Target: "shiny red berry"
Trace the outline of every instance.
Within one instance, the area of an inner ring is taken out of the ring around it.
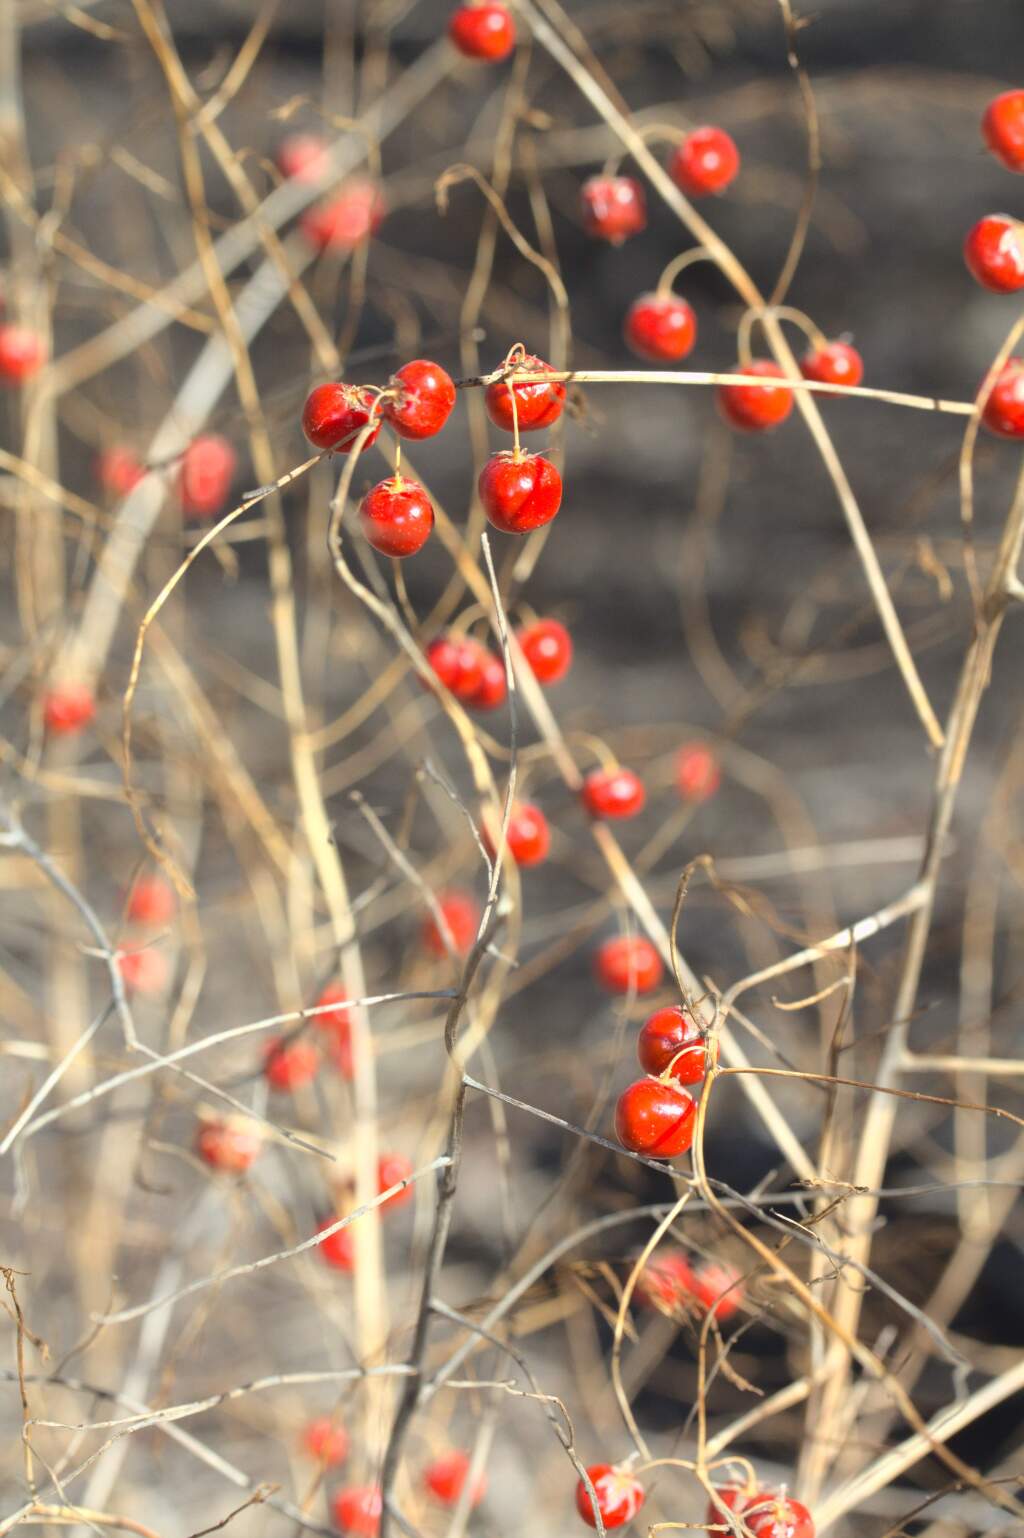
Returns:
[[[725,420],[740,430],[748,432],[761,432],[776,429],[789,415],[793,407],[792,390],[770,383],[760,384],[745,384],[721,385],[718,390],[719,405]],[[770,381],[785,378],[781,368],[771,360],[759,359],[737,367],[737,372],[747,376],[758,376]]]
[[[674,1005],[657,1011],[649,1017],[639,1032],[637,1043],[638,1060],[648,1074],[656,1076],[669,1072],[674,1080],[683,1085],[695,1084],[705,1077],[708,1065],[707,1037],[698,1022],[682,1006]]]
[[[248,1170],[260,1154],[262,1147],[262,1137],[255,1123],[239,1118],[228,1118],[223,1120],[208,1120],[201,1125],[196,1135],[196,1152],[202,1160],[213,1168],[227,1173],[240,1174]]]
[[[1012,356],[1003,366],[999,372],[985,406],[982,417],[983,423],[990,431],[999,436],[1012,439],[1024,439],[1024,359]]]
[[[345,1427],[329,1416],[321,1416],[308,1423],[303,1432],[303,1446],[310,1456],[327,1467],[339,1467],[347,1460],[351,1441]]]
[[[585,182],[581,190],[581,203],[584,228],[589,235],[605,240],[614,245],[620,245],[628,238],[643,231],[647,224],[646,201],[643,186],[633,178],[624,176],[593,176]]]
[[[985,111],[982,121],[982,133],[989,148],[1006,168],[1014,172],[1024,172],[1024,90],[1017,89],[1002,93],[991,101]]]
[[[642,358],[657,362],[674,362],[685,358],[696,344],[697,324],[694,311],[687,301],[674,294],[645,293],[636,299],[627,314],[624,327],[624,336],[629,347]]]
[[[231,444],[219,434],[197,436],[182,455],[179,479],[179,497],[183,514],[187,518],[211,517],[222,509],[228,496],[236,465],[236,456]]]
[[[610,993],[625,994],[631,991],[641,994],[651,992],[659,986],[663,976],[663,965],[658,952],[651,942],[642,936],[617,936],[602,943],[595,956],[595,972],[599,982]]]
[[[969,231],[964,244],[964,258],[969,271],[979,284],[992,291],[1000,293],[1014,293],[1024,287],[1024,228],[1009,215],[995,214],[983,218]]]
[[[456,394],[454,382],[444,369],[429,360],[416,359],[406,364],[390,379],[390,388],[398,393],[392,399],[385,398],[382,404],[382,413],[398,436],[411,440],[421,440],[434,436],[443,428],[455,404]]]
[[[131,993],[142,995],[156,995],[165,991],[170,980],[170,963],[165,953],[153,947],[124,950],[119,954],[117,964],[127,990]]]
[[[513,18],[505,5],[484,0],[483,3],[472,3],[461,6],[451,15],[448,26],[448,34],[452,43],[463,56],[479,61],[497,62],[507,57],[515,46],[516,34]]]
[[[302,182],[317,183],[326,173],[328,162],[328,145],[320,135],[302,132],[287,136],[280,144],[275,157],[277,166],[283,176]]]
[[[475,943],[481,916],[480,906],[471,894],[460,890],[451,890],[439,895],[439,905],[449,931],[457,955],[466,955]],[[429,914],[422,927],[423,942],[427,950],[438,956],[448,956],[448,946],[433,916]]]
[[[541,864],[549,854],[551,837],[548,822],[542,811],[531,803],[521,802],[513,806],[506,835],[507,852],[521,869]],[[496,849],[489,832],[484,830],[484,842],[493,857]]]
[[[809,350],[800,360],[800,369],[804,378],[819,383],[850,386],[860,385],[864,372],[863,360],[858,350],[846,342],[835,340]]]
[[[691,1146],[695,1130],[697,1109],[696,1102],[685,1090],[656,1079],[646,1078],[635,1082],[626,1088],[618,1099],[615,1114],[615,1130],[620,1143],[628,1150],[653,1157],[671,1158],[685,1153]]]
[[[442,1504],[452,1506],[457,1505],[469,1475],[471,1461],[467,1454],[460,1450],[454,1450],[432,1461],[425,1471],[424,1482],[429,1493]],[[472,1486],[470,1497],[470,1508],[478,1506],[485,1496],[487,1484],[486,1477],[481,1473]]]
[[[460,700],[467,702],[480,690],[483,683],[484,650],[473,638],[440,636],[426,648],[426,658],[441,682]]]
[[[340,983],[334,982],[327,984],[315,1002],[323,1012],[310,1016],[310,1022],[326,1042],[328,1053],[343,1078],[352,1080],[354,1073],[351,1022],[346,991]]]
[[[302,414],[302,428],[307,439],[317,448],[344,453],[351,451],[360,433],[371,419],[375,403],[374,398],[362,387],[333,382],[315,387],[307,397]],[[375,442],[380,430],[380,418],[362,447],[368,448]]]
[[[688,802],[701,802],[711,798],[721,786],[721,770],[717,756],[711,746],[701,742],[685,743],[679,750],[676,759],[676,785],[681,798]]]
[[[46,693],[43,700],[43,719],[48,732],[56,736],[77,734],[95,718],[96,704],[92,691],[85,684],[70,682],[63,683]]]
[[[404,559],[419,552],[429,537],[434,527],[434,510],[426,493],[420,484],[396,474],[374,486],[364,497],[359,506],[360,527],[367,542],[381,554],[398,559]]]
[[[481,647],[481,682],[467,699],[466,703],[473,709],[488,711],[498,708],[507,698],[507,678],[503,660],[485,648]]]
[[[46,349],[43,339],[29,328],[12,324],[0,325],[0,384],[19,384],[37,373],[46,360]]]
[[[815,1538],[815,1526],[810,1512],[801,1502],[788,1497],[767,1495],[760,1492],[744,1513],[744,1521],[755,1538]]]
[[[736,144],[728,133],[714,126],[702,126],[690,132],[674,151],[669,167],[670,174],[682,191],[694,198],[722,192],[736,177],[740,168],[740,155]]]
[[[709,1526],[714,1525],[720,1528],[727,1526],[727,1520],[720,1507],[726,1507],[728,1511],[738,1516],[745,1512],[750,1505],[761,1498],[755,1490],[733,1485],[716,1488],[716,1500],[709,1500],[705,1520]],[[727,1538],[724,1533],[708,1534],[708,1538]]]
[[[644,1503],[645,1493],[642,1483],[627,1470],[619,1470],[608,1464],[598,1464],[587,1467],[587,1474],[594,1489],[597,1506],[605,1529],[618,1528],[633,1520]],[[589,1526],[596,1527],[594,1504],[584,1482],[579,1480],[576,1487],[576,1505],[578,1513]]]
[[[122,446],[114,446],[97,455],[94,465],[95,478],[102,490],[115,497],[125,497],[145,476],[146,470],[131,450]]]
[[[317,1249],[323,1261],[332,1268],[349,1273],[355,1270],[355,1243],[350,1226],[338,1229],[318,1244]],[[340,1219],[336,1216],[332,1216],[318,1225],[317,1232],[321,1233],[330,1228]]]
[[[391,1187],[410,1177],[413,1172],[413,1165],[410,1159],[403,1154],[397,1152],[383,1153],[378,1162],[378,1193],[382,1194]],[[403,1205],[411,1201],[414,1195],[412,1185],[407,1185],[382,1204],[382,1209]]]
[[[498,380],[487,386],[485,392],[485,403],[488,414],[496,426],[511,433],[513,429],[512,395],[514,391],[517,422],[520,433],[546,429],[554,423],[561,414],[566,397],[565,383],[557,380],[518,381],[513,385],[504,380]],[[530,372],[543,373],[551,372],[551,366],[536,356],[527,354],[513,367],[516,373]]]
[[[288,1091],[309,1084],[317,1074],[320,1064],[319,1055],[313,1043],[300,1039],[286,1042],[278,1038],[269,1043],[265,1055],[263,1073],[271,1088],[281,1091]]]
[[[357,180],[347,184],[328,201],[306,211],[299,222],[302,233],[310,245],[321,251],[330,249],[347,252],[361,245],[377,231],[385,216],[386,206],[381,190],[373,182]]]
[[[547,524],[558,514],[562,496],[562,480],[554,465],[539,455],[503,451],[493,455],[484,467],[478,482],[479,494],[490,523],[502,532],[523,535]]]
[[[713,1262],[699,1268],[694,1277],[694,1293],[703,1308],[712,1312],[720,1324],[738,1312],[742,1301],[742,1292],[739,1282],[740,1273],[729,1266]]]
[[[153,874],[140,876],[131,888],[126,905],[126,917],[133,923],[150,927],[158,927],[168,924],[174,917],[177,904],[176,895],[172,886],[163,876]]]
[[[695,1278],[691,1264],[682,1250],[666,1249],[657,1253],[641,1270],[635,1288],[635,1295],[640,1303],[666,1311],[676,1312],[692,1304],[695,1287]]]
[[[383,1506],[382,1493],[377,1485],[347,1487],[336,1492],[331,1501],[331,1512],[335,1525],[344,1532],[352,1534],[359,1538],[377,1538]]]
[[[595,770],[586,776],[581,793],[583,802],[591,816],[602,819],[626,819],[637,815],[645,805],[646,793],[642,782],[634,772],[624,767],[613,770]]]
[[[568,629],[555,619],[541,619],[519,632],[518,639],[525,658],[538,682],[545,686],[549,686],[561,680],[569,672],[573,657],[573,645]]]

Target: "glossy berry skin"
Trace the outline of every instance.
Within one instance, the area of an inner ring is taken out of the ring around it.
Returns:
[[[710,1262],[697,1270],[694,1280],[694,1294],[704,1309],[712,1311],[717,1321],[723,1323],[738,1312],[742,1301],[742,1292],[738,1282],[739,1273],[729,1266]]]
[[[1011,439],[1024,439],[1024,358],[1010,357],[998,374],[984,409],[982,419],[985,426],[996,435]]]
[[[676,785],[680,796],[685,802],[698,803],[707,800],[714,796],[721,784],[721,770],[717,756],[711,746],[701,742],[686,743],[679,749],[676,760]]]
[[[302,1038],[287,1042],[278,1037],[269,1043],[265,1055],[263,1073],[271,1088],[280,1091],[290,1091],[310,1083],[317,1074],[320,1064],[319,1054],[312,1043]]]
[[[374,1485],[347,1487],[336,1492],[331,1501],[331,1512],[334,1523],[341,1531],[355,1535],[359,1538],[374,1538],[379,1530],[383,1503],[380,1488]]]
[[[1017,89],[1003,93],[992,100],[987,107],[982,120],[982,133],[988,147],[1008,170],[1019,173],[1024,172],[1024,90]]]
[[[326,1264],[335,1269],[350,1273],[355,1270],[355,1244],[350,1227],[342,1228],[331,1234],[317,1246],[318,1253]],[[321,1233],[338,1221],[338,1217],[331,1217],[318,1225],[317,1233]]]
[[[615,1113],[615,1132],[623,1147],[633,1152],[656,1158],[673,1158],[686,1152],[691,1147],[696,1125],[697,1105],[685,1090],[658,1080],[647,1078],[633,1083],[619,1096]]]
[[[504,451],[493,455],[482,471],[478,483],[479,494],[489,521],[497,530],[522,536],[551,522],[558,513],[562,496],[562,480],[554,465],[542,456]]]
[[[426,658],[441,682],[460,700],[467,702],[480,690],[483,683],[484,650],[473,638],[440,636],[426,648]]]
[[[29,328],[12,324],[0,325],[0,384],[17,385],[30,378],[39,371],[46,359],[46,350],[43,340]]]
[[[720,193],[733,182],[740,169],[740,154],[731,136],[722,129],[712,126],[702,126],[690,132],[675,150],[669,165],[670,175],[683,192],[694,198]]]
[[[512,857],[519,868],[528,868],[543,863],[549,854],[551,837],[549,825],[542,811],[531,803],[519,802],[512,808],[506,838],[507,853]],[[484,841],[493,858],[495,848],[489,833],[485,831]]]
[[[347,252],[361,245],[377,231],[384,219],[386,206],[379,188],[373,182],[357,180],[346,184],[327,202],[307,210],[300,219],[300,228],[308,243],[317,250]]]
[[[599,982],[606,991],[615,994],[626,994],[633,990],[638,994],[645,994],[657,988],[663,978],[663,966],[658,952],[649,940],[640,936],[616,936],[602,943],[595,956],[595,972]]]
[[[969,271],[979,284],[992,291],[1005,294],[1019,291],[1024,285],[1024,234],[1019,223],[1008,215],[994,214],[982,218],[968,233],[963,247],[964,259]]]
[[[630,237],[643,231],[647,224],[646,200],[643,186],[633,178],[622,176],[596,176],[588,179],[581,188],[581,207],[584,228],[588,234],[617,246]]]
[[[434,526],[434,509],[422,486],[416,482],[396,474],[377,484],[365,496],[359,506],[360,527],[368,543],[381,554],[397,559],[403,559],[418,553],[429,538]]]
[[[325,1040],[330,1057],[343,1078],[351,1081],[354,1076],[354,1064],[351,1031],[351,1019],[347,1005],[348,1001],[346,992],[340,983],[332,982],[324,988],[316,1001],[316,1007],[333,1006],[323,1012],[310,1017],[310,1022]]]
[[[95,717],[96,705],[93,693],[85,684],[66,682],[46,693],[43,700],[43,718],[47,731],[54,736],[74,735],[83,730]]]
[[[442,1504],[453,1507],[459,1501],[469,1473],[471,1461],[467,1454],[460,1450],[454,1450],[432,1461],[424,1472],[424,1483],[429,1493]],[[470,1507],[475,1508],[483,1500],[487,1486],[486,1477],[482,1473],[474,1483],[470,1496]]]
[[[637,1280],[634,1294],[640,1303],[666,1311],[675,1312],[691,1304],[695,1288],[694,1271],[682,1250],[669,1249],[660,1252],[644,1266]]]
[[[803,1504],[789,1497],[772,1497],[760,1492],[744,1513],[744,1520],[755,1538],[815,1538],[815,1528],[812,1515]]]
[[[551,426],[561,414],[566,397],[565,383],[559,380],[531,382],[518,381],[513,385],[504,380],[497,380],[485,388],[485,406],[491,421],[499,428],[510,433],[514,430],[512,403],[513,391],[515,398],[516,415],[520,433],[543,430]],[[514,372],[551,372],[551,366],[534,355],[527,355],[515,365]]]
[[[499,62],[507,57],[515,47],[516,33],[513,19],[505,4],[484,2],[462,5],[451,15],[448,26],[448,34],[451,42],[464,57],[485,62]]]
[[[804,378],[818,383],[851,386],[858,386],[863,379],[864,369],[863,360],[856,348],[845,342],[837,340],[828,342],[820,347],[811,349],[800,359],[800,370]]]
[[[187,518],[199,518],[212,516],[221,510],[228,496],[236,464],[236,456],[231,444],[222,436],[211,434],[197,437],[185,451],[182,457],[179,478],[179,497],[183,514]]]
[[[700,1082],[706,1076],[708,1053],[706,1036],[697,1021],[680,1005],[665,1007],[651,1015],[640,1030],[637,1041],[637,1057],[645,1072],[654,1077],[668,1073],[678,1084],[689,1085]]]
[[[445,425],[456,402],[456,389],[450,375],[438,365],[428,360],[418,359],[405,364],[390,380],[390,388],[397,392],[395,398],[383,400],[382,414],[399,436],[409,440],[422,440],[436,435]]]
[[[410,1177],[413,1172],[413,1164],[405,1155],[395,1152],[382,1154],[378,1162],[378,1193],[382,1194],[391,1187]],[[382,1209],[404,1205],[411,1201],[414,1193],[412,1185],[408,1185],[403,1189],[397,1192],[382,1205]]]
[[[360,433],[370,420],[375,401],[365,389],[337,382],[316,386],[307,397],[302,414],[302,429],[307,438],[316,448],[343,453],[350,452]],[[362,447],[368,448],[375,442],[380,430],[380,419]]]
[[[541,619],[519,632],[518,639],[525,658],[538,682],[543,686],[549,686],[563,679],[571,668],[573,657],[573,645],[568,629],[555,619]]]
[[[170,923],[176,912],[176,895],[170,883],[161,875],[153,874],[138,878],[131,889],[126,906],[126,916],[133,923],[150,927],[159,927]]]
[[[635,816],[643,809],[646,799],[646,792],[642,782],[634,772],[624,767],[613,770],[595,770],[586,776],[581,793],[584,805],[592,817],[602,819],[626,819]]]
[[[144,477],[147,472],[131,450],[121,446],[114,446],[98,455],[94,463],[94,470],[96,481],[103,491],[114,497],[126,496]]]
[[[507,681],[504,663],[498,656],[481,646],[481,682],[466,701],[472,709],[487,711],[498,708],[507,698]]]
[[[278,169],[284,177],[304,183],[317,183],[326,172],[328,157],[327,144],[321,136],[310,133],[296,133],[286,137],[278,147],[275,159]]]
[[[240,1118],[229,1118],[224,1120],[209,1120],[200,1125],[196,1138],[196,1152],[203,1161],[213,1168],[224,1173],[242,1174],[252,1166],[262,1150],[262,1137],[253,1123],[244,1121]]]
[[[347,1461],[350,1445],[350,1439],[345,1427],[329,1416],[321,1416],[308,1423],[303,1432],[303,1447],[310,1457],[329,1468],[339,1467]]]
[[[145,996],[160,994],[166,989],[170,979],[170,966],[167,956],[161,951],[151,947],[123,951],[117,958],[118,967],[128,992]]]
[[[676,362],[686,357],[696,344],[697,324],[694,311],[687,301],[674,294],[645,293],[636,299],[627,314],[624,326],[624,337],[631,350],[644,359],[655,362]]]
[[[741,431],[752,432],[770,431],[778,426],[790,415],[793,405],[792,393],[790,389],[767,382],[763,384],[719,385],[718,399],[721,412],[726,421]],[[771,360],[757,359],[736,368],[742,375],[763,377],[766,381],[777,380],[785,377],[780,367]]]
[[[474,944],[478,930],[481,916],[480,907],[471,894],[460,890],[452,890],[439,895],[439,905],[448,927],[456,954],[461,956],[467,954]],[[448,947],[433,916],[429,914],[422,927],[422,936],[425,949],[437,956],[449,955]]]
[[[618,1528],[633,1520],[643,1505],[645,1494],[643,1486],[638,1479],[627,1471],[620,1471],[607,1464],[596,1464],[586,1469],[593,1486],[603,1524],[606,1529]],[[575,1499],[578,1513],[589,1526],[597,1527],[592,1499],[581,1479],[577,1482]]]

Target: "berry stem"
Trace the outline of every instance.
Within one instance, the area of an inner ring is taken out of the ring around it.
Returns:
[[[658,280],[656,291],[659,297],[668,297],[672,292],[674,279],[687,267],[699,261],[714,260],[703,245],[688,249],[675,258],[666,266]]]

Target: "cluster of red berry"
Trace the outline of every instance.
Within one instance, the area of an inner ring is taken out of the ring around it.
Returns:
[[[709,1500],[705,1521],[712,1533],[730,1531],[726,1511],[741,1517],[745,1527],[756,1538],[814,1538],[814,1521],[807,1508],[781,1491],[766,1491],[739,1485],[717,1487],[713,1499]],[[627,1464],[616,1466],[603,1463],[588,1467],[587,1474],[594,1489],[601,1518],[605,1529],[618,1528],[633,1520],[643,1505],[646,1493],[642,1482]],[[576,1509],[589,1526],[597,1527],[594,1504],[584,1482],[579,1480],[576,1490]]]
[[[684,1250],[670,1247],[662,1250],[642,1268],[635,1287],[635,1294],[639,1303],[676,1317],[711,1312],[718,1323],[724,1323],[738,1312],[742,1302],[739,1273],[729,1266],[716,1261],[693,1264]]]
[[[331,1510],[336,1525],[343,1531],[361,1538],[374,1538],[379,1529],[382,1509],[382,1493],[378,1485],[370,1484],[345,1486],[337,1490],[331,1498]],[[458,1504],[469,1477],[471,1460],[463,1450],[453,1449],[432,1460],[423,1470],[422,1483],[427,1495],[444,1507],[452,1507]],[[309,1423],[303,1434],[303,1450],[324,1469],[339,1469],[347,1461],[350,1445],[347,1431],[335,1417],[322,1416]],[[476,1508],[486,1495],[487,1478],[482,1474],[474,1479],[469,1494],[469,1507]]]
[[[165,927],[173,920],[177,906],[174,890],[165,878],[157,874],[146,874],[138,877],[128,894],[125,906],[125,918],[136,930],[153,932]],[[167,954],[152,943],[133,943],[118,952],[117,964],[126,988],[131,994],[156,995],[164,992],[170,980],[170,967]]]
[[[963,253],[969,271],[982,286],[999,294],[1014,293],[1024,288],[1024,225],[1013,217],[1002,213],[985,216],[967,234]],[[982,120],[982,136],[993,155],[1011,172],[1024,173],[1024,89],[1005,92],[989,103]],[[991,387],[983,412],[983,422],[995,435],[1015,439],[1024,438],[1024,359],[1017,356],[1009,358],[990,383]]]
[[[647,1076],[630,1084],[620,1095],[615,1109],[615,1130],[621,1144],[631,1151],[653,1157],[673,1158],[689,1150],[695,1131],[697,1106],[686,1087],[700,1082],[714,1064],[717,1053],[700,1023],[687,1008],[677,1005],[660,1009],[650,1016],[642,1027],[637,1040],[637,1057]]]

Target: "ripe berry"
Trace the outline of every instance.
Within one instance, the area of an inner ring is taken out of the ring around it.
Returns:
[[[622,819],[634,817],[642,810],[646,799],[646,792],[642,782],[634,772],[624,767],[613,770],[595,770],[586,776],[581,793],[585,807],[593,817],[604,819]]]
[[[75,735],[94,719],[96,711],[95,699],[91,691],[85,684],[68,682],[47,692],[43,700],[43,717],[46,728],[53,735]]]
[[[321,136],[311,133],[297,133],[287,136],[279,145],[276,155],[276,164],[282,175],[300,182],[317,183],[326,174],[328,159],[328,146]]]
[[[983,217],[968,233],[963,248],[966,265],[977,282],[989,290],[1000,293],[1013,293],[1024,287],[1024,243],[1021,225],[1009,215],[997,214]]]
[[[647,1078],[629,1085],[618,1098],[615,1114],[615,1132],[621,1144],[630,1151],[656,1157],[671,1158],[685,1153],[691,1146],[695,1129],[697,1104],[685,1090],[655,1079]]]
[[[721,192],[733,181],[740,169],[740,156],[737,146],[729,134],[717,127],[705,126],[691,131],[674,151],[669,167],[670,174],[682,191],[693,198]]]
[[[413,1164],[405,1155],[395,1152],[382,1154],[378,1162],[378,1191],[380,1195],[392,1186],[409,1177],[413,1172]],[[408,1203],[413,1197],[413,1187],[409,1185],[384,1202],[383,1208],[394,1207]]]
[[[1007,169],[1016,172],[1024,172],[1024,90],[1017,89],[1002,93],[991,101],[985,111],[982,122],[982,132],[988,147]]]
[[[586,181],[581,190],[581,202],[584,227],[587,233],[617,246],[631,236],[642,232],[646,227],[647,221],[645,193],[641,184],[633,178],[622,176],[593,176]]]
[[[810,1512],[803,1504],[789,1497],[779,1496],[772,1497],[760,1492],[744,1513],[744,1521],[755,1538],[814,1538],[815,1532],[814,1522]]]
[[[514,391],[517,421],[520,433],[545,429],[552,425],[561,414],[566,397],[565,383],[557,380],[518,381],[513,385],[503,379],[488,385],[485,391],[485,405],[492,422],[506,432],[513,432],[512,396]],[[536,356],[527,354],[515,364],[515,373],[531,372],[546,373],[551,371],[551,366]]]
[[[689,354],[696,342],[697,326],[694,311],[687,301],[674,294],[645,293],[636,299],[627,314],[624,327],[624,335],[628,346],[641,357],[656,362],[673,362],[681,360]]]
[[[216,514],[222,507],[227,497],[235,469],[236,457],[231,444],[222,436],[212,434],[198,436],[185,451],[182,457],[179,478],[179,497],[184,517],[207,517]]]
[[[375,400],[363,387],[334,382],[315,387],[307,397],[302,414],[302,425],[305,436],[315,447],[345,454],[351,450],[360,433],[370,420]],[[380,419],[362,447],[368,448],[375,442],[380,430]]]
[[[305,1427],[302,1440],[305,1449],[310,1456],[327,1467],[337,1467],[344,1464],[348,1456],[350,1444],[349,1436],[344,1426],[338,1423],[330,1416],[322,1416],[313,1420]]]
[[[427,541],[434,527],[434,509],[422,485],[396,473],[373,487],[362,500],[359,509],[360,526],[368,543],[381,554],[402,560],[417,553]]]
[[[984,424],[990,431],[999,436],[1014,439],[1024,438],[1024,358],[1010,357],[998,374],[985,406],[982,417]]]
[[[286,1043],[280,1038],[276,1038],[269,1043],[265,1054],[263,1072],[271,1088],[282,1091],[288,1091],[308,1084],[317,1074],[320,1064],[319,1054],[311,1042],[301,1038]]]
[[[463,5],[453,13],[449,21],[448,34],[452,43],[463,56],[476,60],[497,62],[507,57],[515,46],[516,32],[513,20],[505,4],[484,2]]]
[[[710,1263],[698,1269],[694,1279],[694,1294],[705,1310],[711,1310],[718,1321],[723,1322],[739,1311],[743,1295],[738,1284],[739,1273],[731,1267],[718,1263]]]
[[[379,1529],[383,1504],[381,1490],[376,1486],[352,1486],[337,1491],[331,1500],[331,1509],[334,1522],[342,1531],[353,1534],[358,1538],[374,1538]]]
[[[228,1118],[224,1120],[208,1120],[201,1125],[196,1135],[196,1152],[202,1160],[215,1169],[234,1174],[241,1174],[249,1169],[261,1152],[263,1139],[255,1124],[242,1118]]]
[[[34,375],[45,362],[46,350],[42,338],[27,327],[11,324],[0,325],[0,384],[18,384]]]
[[[864,371],[863,360],[857,349],[845,342],[837,340],[826,343],[819,347],[810,349],[800,360],[800,369],[804,378],[819,383],[852,386],[860,384]]]
[[[726,1526],[726,1519],[720,1507],[724,1506],[731,1512],[738,1516],[745,1512],[754,1502],[762,1498],[756,1490],[738,1486],[732,1485],[716,1488],[717,1503],[709,1499],[706,1517],[707,1525]],[[708,1538],[726,1538],[722,1533],[716,1533]]]
[[[513,451],[503,451],[493,455],[479,476],[478,490],[488,518],[493,526],[506,533],[523,535],[547,524],[558,514],[562,496],[562,480],[554,465],[542,456]]]
[[[446,1505],[454,1507],[459,1501],[469,1473],[471,1460],[464,1451],[454,1450],[431,1462],[425,1471],[424,1480],[427,1489],[437,1500]],[[481,1473],[475,1481],[470,1494],[470,1507],[477,1507],[483,1499],[487,1488],[486,1477]]]
[[[128,919],[133,923],[154,927],[165,925],[173,919],[176,908],[176,897],[173,887],[164,877],[154,874],[139,877],[134,884],[128,898],[126,910]]]
[[[639,1032],[637,1043],[637,1058],[647,1073],[656,1077],[668,1072],[675,1081],[684,1085],[697,1083],[705,1077],[708,1064],[708,1042],[702,1027],[682,1006],[674,1005],[657,1011],[649,1017]]]
[[[98,455],[94,463],[95,478],[102,490],[115,497],[122,497],[128,494],[146,474],[145,468],[138,460],[132,451],[122,446],[114,446]]]
[[[792,409],[792,390],[767,383],[762,385],[750,384],[723,385],[718,388],[719,405],[725,420],[742,431],[759,432],[774,429],[788,417]],[[759,359],[738,367],[737,372],[769,379],[781,379],[785,377],[781,368],[774,361]]]
[[[642,1269],[636,1283],[635,1296],[643,1304],[669,1311],[677,1311],[691,1303],[695,1288],[694,1271],[682,1250],[669,1249],[658,1253]]]
[[[512,808],[506,838],[507,851],[521,869],[541,864],[547,857],[550,849],[550,829],[546,818],[539,808],[530,803],[520,802]],[[489,833],[485,830],[484,841],[493,858],[495,850]]]
[[[560,681],[569,671],[573,657],[573,646],[569,631],[555,619],[541,619],[519,632],[518,639],[525,658],[538,682],[546,686]]]
[[[483,648],[471,638],[442,636],[435,639],[426,650],[426,658],[441,682],[460,700],[469,701],[480,688],[483,682]]]
[[[418,359],[406,364],[390,379],[390,387],[398,392],[394,399],[384,399],[381,412],[397,434],[405,439],[420,440],[434,436],[443,428],[455,404],[456,392],[454,383],[446,371],[437,364],[427,360]]]
[[[606,991],[616,994],[625,994],[631,991],[641,994],[650,992],[657,988],[663,978],[663,964],[657,951],[650,941],[641,936],[618,936],[605,941],[599,948],[595,957],[595,970],[599,981]]]
[[[355,1246],[350,1227],[344,1227],[331,1234],[317,1246],[319,1253],[324,1261],[333,1268],[350,1273],[355,1269]],[[317,1233],[321,1233],[338,1221],[338,1217],[331,1217],[318,1225]]]
[[[712,797],[719,788],[721,781],[721,772],[717,756],[711,746],[701,742],[692,742],[683,745],[679,750],[676,761],[676,782],[679,793],[684,801],[701,802]]]
[[[456,955],[466,955],[474,944],[479,927],[481,911],[475,899],[468,893],[458,889],[439,894],[439,905],[449,931]],[[437,956],[448,956],[448,946],[433,916],[429,914],[422,927],[422,937],[425,948]]]
[[[507,679],[503,661],[487,649],[481,646],[481,683],[466,700],[471,708],[478,710],[491,710],[501,706],[507,695]]]
[[[608,1464],[600,1464],[587,1467],[587,1474],[593,1486],[600,1515],[605,1529],[613,1529],[625,1525],[636,1516],[644,1502],[645,1493],[641,1482],[626,1470],[619,1470]],[[576,1506],[581,1517],[592,1527],[597,1527],[592,1498],[581,1479],[576,1486]]]
[[[342,1076],[350,1081],[354,1076],[354,1067],[351,1034],[351,1020],[347,1004],[347,995],[341,983],[332,982],[325,987],[316,1001],[316,1007],[333,1006],[322,1013],[309,1017],[315,1029],[325,1037],[329,1054]]]
[[[373,182],[357,180],[347,184],[328,201],[306,211],[300,219],[300,228],[308,243],[320,251],[329,249],[347,252],[359,246],[377,231],[385,216],[386,206],[380,189]]]
[[[118,955],[117,964],[127,990],[132,993],[151,995],[163,992],[167,987],[170,977],[170,966],[167,956],[161,951],[151,947],[123,951]]]

